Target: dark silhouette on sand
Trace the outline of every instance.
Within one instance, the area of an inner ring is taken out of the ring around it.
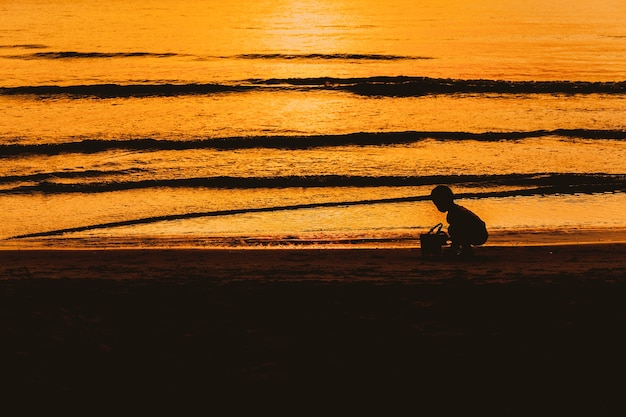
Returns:
[[[431,199],[440,212],[447,212],[446,220],[449,223],[448,232],[451,244],[448,254],[462,256],[473,256],[473,245],[482,245],[488,240],[488,234],[485,222],[473,212],[464,207],[459,205],[454,202],[454,194],[450,188],[446,186],[441,185],[434,188],[431,193]]]

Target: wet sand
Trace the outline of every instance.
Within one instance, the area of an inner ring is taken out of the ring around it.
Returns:
[[[23,408],[85,405],[91,410],[137,407],[141,410],[191,409],[208,412],[344,415],[364,412],[448,415],[468,412],[496,415],[604,415],[624,411],[623,395],[626,383],[626,244],[531,246],[489,246],[478,249],[473,260],[422,258],[419,248],[371,249],[111,250],[0,250],[1,350],[4,363],[1,392]]]

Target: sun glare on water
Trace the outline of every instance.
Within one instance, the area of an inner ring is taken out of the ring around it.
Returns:
[[[290,51],[295,54],[318,53],[330,53],[339,51],[348,50],[349,39],[337,37],[337,27],[344,26],[349,26],[351,19],[330,1],[285,1],[276,3],[274,11],[264,15],[267,20],[258,23],[263,33],[262,39],[267,43],[263,47],[269,51]]]

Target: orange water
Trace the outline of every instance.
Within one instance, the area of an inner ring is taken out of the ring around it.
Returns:
[[[0,3],[0,87],[212,83],[242,85],[253,79],[320,77],[422,76],[439,78],[546,81],[622,81],[626,79],[626,2],[605,0],[551,1],[372,1],[184,1],[25,1]],[[170,187],[164,181],[222,176],[267,178],[290,175],[429,176],[582,173],[626,174],[626,141],[600,137],[572,138],[557,135],[516,141],[492,142],[427,140],[405,145],[357,146],[293,150],[269,149],[158,151],[148,150],[109,150],[95,153],[27,154],[3,158],[0,170],[0,210],[3,214],[0,238],[46,231],[175,214],[332,202],[347,202],[427,195],[431,186],[305,187],[238,189]],[[54,144],[93,140],[153,139],[171,141],[258,136],[334,135],[364,132],[444,131],[449,132],[516,132],[563,129],[625,130],[625,94],[452,94],[405,97],[369,97],[325,89],[278,88],[231,94],[101,98],[58,95],[0,95],[0,144]],[[398,203],[349,205],[186,219],[89,230],[63,235],[101,238],[127,236],[141,240],[148,236],[221,236],[388,237],[411,236],[444,219],[427,201]],[[492,230],[611,228],[626,227],[622,211],[626,200],[622,186],[605,193],[469,199],[462,202],[485,218]],[[37,174],[52,183],[79,184],[154,181],[156,186],[99,192],[13,192],[17,186],[38,184]],[[498,192],[508,188],[485,182],[477,184],[452,184],[457,191]]]

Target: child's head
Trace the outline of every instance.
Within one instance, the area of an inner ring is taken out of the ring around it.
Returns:
[[[448,211],[451,207],[454,199],[454,195],[451,189],[446,186],[440,185],[431,190],[431,199],[436,206],[439,211],[444,212]]]

